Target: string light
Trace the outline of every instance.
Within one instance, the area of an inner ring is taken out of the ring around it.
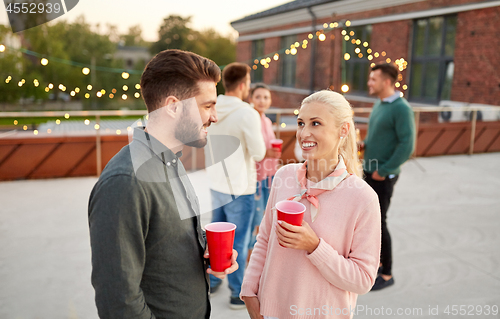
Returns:
[[[80,88],[76,87],[74,91],[76,92],[74,93],[79,93],[80,92]]]
[[[351,26],[351,21],[347,20],[345,23],[345,27],[346,25],[347,27]]]
[[[64,115],[65,119],[69,119],[70,118],[70,114],[68,113],[67,113]]]
[[[313,39],[314,35],[313,37],[313,34],[309,34],[308,37],[309,39]]]
[[[279,55],[280,54],[276,53],[273,58],[276,62],[279,58]]]
[[[123,94],[122,97],[123,100],[127,100],[127,98],[128,98],[126,94]]]
[[[88,91],[92,90],[93,86],[92,88],[92,85],[89,84],[87,87],[87,90],[90,90]]]
[[[294,110],[293,114],[294,112],[294,115],[298,115],[299,114],[299,110],[295,109],[297,110]]]
[[[294,55],[297,53],[297,49],[294,48],[290,50],[290,52],[293,56]]]
[[[1,44],[3,45],[0,45],[0,52],[2,52],[3,53],[6,49],[5,45]]]
[[[34,135],[38,135],[38,130],[34,130],[33,133]]]
[[[112,93],[110,93],[109,96],[109,98],[112,98],[110,99],[114,98],[114,94]]]
[[[136,92],[134,95],[135,98],[140,98],[140,93]]]
[[[136,84],[135,87],[138,91],[141,87],[140,84]]]
[[[123,72],[122,74],[122,78],[126,80],[127,79],[130,77],[130,74],[126,72]]]
[[[124,90],[122,91],[127,91],[128,90],[128,86],[127,85],[123,85],[122,89]]]
[[[13,123],[15,124],[13,125],[18,125],[18,121],[16,120],[15,119]]]
[[[84,67],[82,70],[82,72],[84,75],[88,75],[90,73],[90,69],[88,67]]]
[[[102,94],[99,90],[96,94],[98,98],[101,98],[102,96]]]
[[[26,130],[29,128],[27,127],[29,126],[25,125],[23,126],[23,130],[27,131]]]
[[[286,124],[285,123],[281,123],[281,127],[284,128],[286,127]]]
[[[403,90],[407,90],[408,86],[406,84],[402,86]]]
[[[349,86],[347,84],[343,84],[345,85],[342,85],[341,90],[342,92],[347,93],[349,90]]]
[[[57,124],[55,125],[60,125],[61,121],[58,119],[56,119],[55,123]]]
[[[95,130],[99,130],[100,129],[100,125],[99,124],[95,124],[94,127]]]
[[[90,124],[90,120],[86,119],[85,118],[84,124],[88,126]]]
[[[346,60],[346,61],[350,59],[350,54],[349,53],[345,53],[344,56],[344,60]]]
[[[121,130],[117,129],[119,130],[116,130],[116,134],[119,135],[121,134]]]
[[[88,93],[86,93],[85,96],[86,99],[89,99],[90,98],[90,94]]]
[[[326,39],[326,35],[324,34],[320,34],[318,38],[320,41],[325,41]]]
[[[74,97],[76,95],[75,91],[71,91],[70,94],[70,95]]]
[[[48,59],[44,58],[42,58],[41,61],[41,65],[46,66],[48,65],[49,61]]]

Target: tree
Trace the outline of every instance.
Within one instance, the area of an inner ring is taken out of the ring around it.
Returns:
[[[123,46],[136,47],[145,47],[147,46],[147,42],[143,40],[142,35],[142,29],[140,25],[136,25],[134,26],[133,26],[128,29],[128,33],[120,36],[120,41]]]

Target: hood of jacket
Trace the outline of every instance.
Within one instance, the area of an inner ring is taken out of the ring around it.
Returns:
[[[221,121],[225,119],[228,115],[237,110],[246,106],[249,106],[249,104],[236,97],[232,96],[220,95],[217,98],[216,108],[218,120]]]

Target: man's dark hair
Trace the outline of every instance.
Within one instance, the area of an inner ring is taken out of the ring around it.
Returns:
[[[379,63],[381,64],[376,64],[371,70],[373,71],[380,70],[383,75],[390,79],[392,84],[393,84],[397,81],[398,75],[398,70],[397,66],[393,63]]]
[[[250,96],[252,96],[257,89],[265,89],[269,91],[271,91],[268,85],[267,85],[263,83],[255,83],[257,84],[253,85],[250,91]]]
[[[245,78],[250,71],[250,67],[243,63],[235,62],[229,64],[223,69],[222,73],[222,77],[223,85],[226,91],[233,91],[241,82],[245,80]]]
[[[196,96],[199,92],[198,81],[206,81],[219,82],[221,77],[221,72],[216,63],[211,60],[191,52],[172,49],[160,52],[148,63],[141,77],[141,92],[149,113],[161,107],[161,103],[169,96],[174,96],[180,100],[184,100]]]

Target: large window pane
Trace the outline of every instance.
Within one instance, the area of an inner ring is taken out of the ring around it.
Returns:
[[[417,56],[423,56],[425,52],[425,37],[428,20],[418,20],[416,24],[415,31],[415,43],[414,54]]]
[[[355,91],[359,91],[362,89],[360,85],[360,82],[362,74],[362,68],[360,63],[354,63],[352,83],[351,89]]]
[[[252,42],[252,53],[253,59],[255,59],[260,60],[264,55],[264,39],[259,39],[261,40],[256,40]],[[252,77],[252,82],[262,82],[263,80],[263,67],[259,62],[257,69],[253,71],[251,75]]]
[[[296,59],[296,55],[294,55],[290,54],[282,54],[280,57],[281,63],[280,82],[282,86],[293,87],[295,86]],[[285,48],[289,48],[297,40],[295,35],[288,36],[282,37],[281,47]]]
[[[457,21],[456,16],[452,16],[454,17],[449,17],[446,21],[446,29],[445,50],[445,55],[448,56],[454,56],[455,40]]]
[[[428,45],[427,56],[439,56],[441,53],[442,40],[443,26],[443,21],[444,21],[443,17],[437,17],[429,19]]]
[[[431,98],[437,98],[439,79],[439,62],[430,62],[425,65],[425,69],[424,92],[424,97]]]
[[[370,25],[363,26],[359,26],[345,29],[350,38],[349,41],[345,41],[344,52],[350,54],[350,59],[345,62],[345,75],[346,83],[349,87],[351,92],[365,94],[367,94],[367,86],[366,84],[370,62],[367,58],[369,54],[367,52],[371,38],[372,26]],[[359,54],[363,54],[360,59]],[[365,41],[368,45],[364,45]]]

